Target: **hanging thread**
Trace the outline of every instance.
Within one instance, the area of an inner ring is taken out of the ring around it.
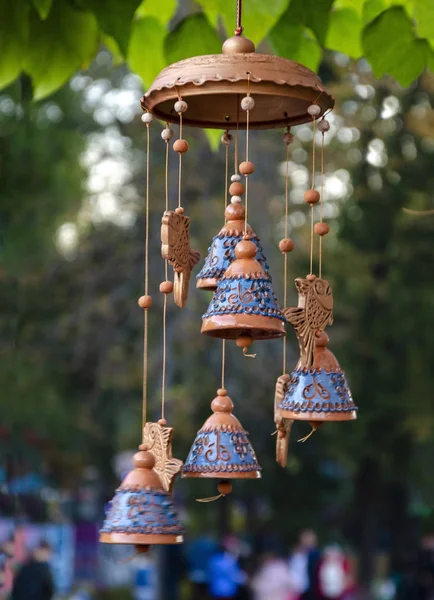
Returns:
[[[236,27],[234,31],[235,35],[239,36],[241,35],[243,31],[242,22],[242,0],[237,0],[237,8],[236,23]]]
[[[324,133],[322,130],[321,135],[322,135],[321,142],[320,167],[321,171],[320,198],[320,223],[324,222],[323,221],[323,206],[324,184]],[[322,278],[322,245],[323,237],[321,234],[319,237],[319,278]]]
[[[288,223],[289,201],[289,144],[287,141],[286,146],[286,161],[285,184],[285,239],[288,239]],[[288,255],[286,251],[284,254],[284,307],[287,307],[287,261]],[[286,336],[283,336],[282,340],[283,342],[283,368],[282,373],[285,374],[286,372],[286,364],[287,360],[286,353],[287,350],[286,345]],[[289,126],[286,132],[289,133]]]
[[[145,296],[149,296],[149,199],[150,165],[150,130],[149,132],[150,123],[146,123],[146,187],[145,210]],[[143,370],[143,384],[142,407],[142,426],[144,427],[146,423],[147,403],[147,390],[148,368],[148,310],[145,308],[144,315],[144,347]]]
[[[315,187],[315,160],[316,146],[315,142],[316,130],[316,120],[315,116],[312,116],[313,126],[313,132],[312,155],[312,168],[311,187],[312,191]],[[313,272],[313,265],[314,243],[314,205],[312,202],[311,207],[311,223],[310,246],[310,274],[314,273]]]
[[[178,208],[182,207],[181,206],[181,198],[182,176],[182,154],[180,151],[179,155],[179,159],[178,180]],[[179,137],[182,141],[183,129],[183,120],[182,113],[179,113],[180,120],[180,124]]]

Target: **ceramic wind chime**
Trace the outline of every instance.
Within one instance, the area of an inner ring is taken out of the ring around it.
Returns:
[[[356,412],[345,378],[334,356],[327,348],[328,337],[324,330],[332,323],[333,300],[329,283],[322,278],[322,239],[329,231],[322,219],[322,194],[315,189],[315,132],[317,123],[323,140],[329,124],[323,115],[335,105],[316,74],[300,64],[277,56],[256,53],[254,44],[242,35],[241,4],[238,0],[236,34],[224,42],[221,54],[192,57],[169,66],[159,74],[141,101],[147,136],[146,191],[145,290],[138,304],[144,311],[144,351],[142,444],[134,458],[134,467],[117,490],[101,532],[101,542],[134,544],[139,552],[154,544],[171,544],[182,542],[182,532],[171,498],[175,478],[180,472],[184,478],[210,478],[218,480],[218,495],[203,501],[208,501],[230,494],[233,480],[260,478],[261,469],[247,433],[233,413],[233,404],[225,387],[225,360],[226,344],[234,341],[246,357],[255,357],[248,351],[254,341],[283,338],[283,374],[277,379],[275,397],[275,420],[277,428],[277,460],[283,467],[286,463],[291,425],[296,420],[307,420],[315,431],[323,421],[355,419]],[[183,156],[190,148],[183,136],[185,126],[221,129],[225,158],[224,224],[212,241],[203,266],[197,276],[197,288],[214,292],[202,321],[201,333],[222,340],[221,384],[211,405],[212,414],[198,432],[185,464],[172,456],[172,430],[165,418],[166,320],[168,297],[173,294],[174,303],[181,309],[187,304],[192,270],[199,260],[199,254],[190,247],[190,221],[182,205],[182,174]],[[273,290],[271,274],[258,237],[248,222],[249,183],[254,183],[255,166],[250,157],[249,130],[283,128],[283,139],[286,146],[285,236],[278,244],[284,258],[284,297],[282,310]],[[148,282],[150,145],[149,127],[155,118],[166,123],[161,135],[165,148],[165,206],[161,227],[161,251],[165,267],[165,280],[159,285],[163,298],[163,365],[161,395],[161,419],[155,423],[146,421],[147,391],[148,315],[152,305]],[[311,209],[311,267],[308,276],[295,280],[300,302],[296,308],[287,308],[287,279],[288,255],[295,247],[288,235],[288,165],[292,125],[312,122],[314,131],[312,186],[304,196]],[[176,207],[169,207],[169,165],[170,145],[174,136],[170,123],[179,124],[179,137],[171,145],[178,158],[178,202]],[[300,347],[300,360],[291,375],[286,373],[286,323],[294,328]],[[318,278],[313,272],[314,230],[320,239]],[[229,151],[234,141],[234,173],[229,175]],[[240,161],[239,130],[245,130],[245,148]],[[314,227],[314,206],[320,202],[320,220]],[[323,183],[324,142],[321,148],[321,187]],[[173,269],[173,283],[169,278],[169,264]]]

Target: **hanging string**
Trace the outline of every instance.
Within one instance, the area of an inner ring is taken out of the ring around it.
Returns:
[[[145,278],[145,296],[149,296],[149,194],[150,166],[150,130],[149,132],[150,123],[146,123],[146,187],[145,210]],[[148,310],[144,309],[144,338],[143,371],[143,384],[142,407],[142,422],[143,428],[146,424],[147,402],[148,356]]]
[[[239,155],[239,125],[240,103],[240,96],[241,95],[237,94],[237,121],[236,132],[235,141],[234,164],[234,173],[238,175]]]
[[[321,143],[320,165],[321,173],[320,196],[320,223],[324,222],[323,221],[323,206],[324,184],[324,130],[320,133],[322,134]],[[322,247],[323,237],[321,234],[319,237],[319,278],[322,278]]]
[[[182,154],[183,153],[179,152],[179,159],[178,180],[178,208],[182,207],[181,206],[181,194],[182,172]],[[180,121],[179,138],[183,140],[182,134],[183,136],[183,118],[182,113],[179,113]]]
[[[247,235],[248,215],[248,187],[249,177],[248,174],[245,178],[245,214],[244,233],[244,237],[248,236]],[[245,161],[248,162],[249,160],[249,133],[250,115],[250,111],[248,108],[246,111],[246,156]],[[250,97],[250,71],[247,75],[248,87],[247,93],[247,97]]]
[[[313,125],[313,133],[312,156],[312,170],[311,185],[311,189],[315,189],[315,163],[316,145],[315,141],[316,131],[316,120],[315,116],[312,117]],[[314,243],[314,206],[315,205],[311,204],[311,222],[310,245],[310,274],[314,273],[313,272],[313,265]]]
[[[226,144],[225,149],[225,184],[224,205],[225,210],[228,203],[228,195],[229,173],[229,144]],[[226,347],[226,340],[222,338],[222,363],[221,384],[221,388],[225,389],[225,369]],[[226,132],[229,134],[229,131]],[[236,142],[237,145],[237,139]]]
[[[243,31],[242,22],[242,0],[237,0],[237,6],[236,23],[236,27],[234,31],[235,35],[239,36],[241,35]]]
[[[286,161],[285,184],[285,236],[284,234],[285,239],[288,239],[288,224],[289,202],[289,143],[286,143]],[[284,307],[287,307],[287,262],[288,254],[286,251],[284,254]],[[283,368],[282,373],[285,374],[286,372],[286,365],[287,359],[286,354],[287,350],[286,343],[286,336],[282,336],[283,346]],[[287,133],[289,133],[289,126],[287,129]]]

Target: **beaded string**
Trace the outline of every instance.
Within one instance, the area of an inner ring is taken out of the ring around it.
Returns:
[[[314,240],[314,205],[315,204],[311,203],[311,221],[310,244],[310,274],[314,273],[313,272],[313,262]],[[315,142],[316,128],[316,121],[315,116],[312,117],[313,123],[313,132],[312,155],[312,170],[311,185],[311,189],[314,190],[315,186],[315,156],[316,146]]]
[[[225,210],[228,203],[228,193],[229,171],[229,146],[231,141],[231,137],[228,130],[226,131],[223,137],[222,135],[222,140],[225,145],[225,182],[224,205]],[[222,361],[221,382],[221,386],[224,390],[225,386],[225,370],[226,348],[226,340],[222,338]]]
[[[286,160],[285,183],[285,240],[288,240],[288,223],[289,201],[289,149],[290,139],[285,140],[286,146]],[[287,252],[284,252],[284,307],[288,306],[287,305],[287,261]],[[285,374],[286,372],[287,356],[286,335],[282,337],[283,345],[283,366],[282,373]],[[290,135],[289,126],[286,133]]]
[[[242,22],[242,0],[237,0],[237,2],[236,27],[234,31],[235,35],[239,36],[241,35],[243,31]]]
[[[254,106],[254,102],[250,95],[250,71],[247,75],[247,96],[243,98],[241,106],[246,112],[246,143],[245,160],[247,164],[249,161],[249,135],[250,115],[250,111]],[[244,238],[248,237],[247,236],[248,212],[248,184],[249,178],[247,173],[245,177],[245,213],[244,234]]]

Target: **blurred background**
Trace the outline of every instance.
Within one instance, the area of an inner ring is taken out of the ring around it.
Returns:
[[[212,504],[198,504],[194,499],[215,494],[213,482],[178,480],[173,495],[187,532],[184,546],[155,548],[147,556],[133,559],[133,550],[98,546],[98,533],[107,503],[129,466],[140,437],[143,315],[136,302],[143,289],[145,161],[145,128],[139,117],[143,80],[118,63],[106,47],[101,47],[91,65],[44,101],[30,102],[25,75],[0,93],[0,457],[0,598],[9,598],[13,578],[32,555],[39,564],[50,562],[56,598],[124,600],[182,600],[218,597],[292,600],[316,598],[348,600],[358,598],[428,600],[434,597],[434,530],[432,460],[434,445],[434,282],[433,275],[434,215],[404,212],[432,209],[434,182],[434,76],[427,73],[406,89],[388,77],[376,81],[367,62],[327,51],[318,72],[337,103],[326,135],[324,217],[332,228],[324,243],[324,275],[333,285],[335,304],[330,346],[346,373],[360,414],[356,422],[326,425],[303,445],[295,441],[307,433],[307,425],[295,423],[286,470],[275,464],[273,408],[275,379],[281,374],[281,342],[255,343],[256,361],[245,359],[234,344],[228,344],[226,386],[263,468],[262,481],[235,482],[233,494]],[[192,285],[187,306],[181,311],[170,302],[168,314],[167,419],[175,427],[174,454],[184,460],[219,385],[222,345],[200,334],[201,317],[211,296]],[[251,158],[257,167],[249,193],[249,221],[261,240],[273,277],[274,292],[283,299],[283,260],[277,246],[284,233],[285,146],[281,131],[251,132]],[[224,222],[224,148],[217,137],[187,128],[184,134],[191,147],[184,160],[183,206],[191,219],[192,247],[202,253],[197,274],[211,240]],[[151,127],[151,228],[150,291],[155,301],[150,320],[150,419],[159,419],[162,355],[162,302],[157,286],[165,278],[158,231],[164,204],[164,144],[160,136],[163,125],[154,121]],[[290,150],[290,233],[296,248],[289,258],[289,281],[308,272],[309,226],[303,192],[309,185],[312,127],[297,126]],[[298,346],[291,330],[288,336],[288,370],[298,361]],[[176,203],[177,163],[170,159],[170,203]],[[234,584],[227,594],[213,589],[221,573]],[[289,305],[297,305],[297,294],[290,283]],[[270,582],[281,579],[283,585],[271,594]]]

